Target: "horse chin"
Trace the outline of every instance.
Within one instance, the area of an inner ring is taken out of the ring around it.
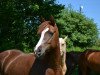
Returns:
[[[45,56],[49,51],[50,50],[46,50],[45,52],[38,54],[36,54],[36,57],[39,59],[43,59]]]
[[[37,56],[38,59],[43,59],[45,55],[45,53],[42,54],[38,55]]]
[[[50,51],[48,46],[44,47],[39,51],[41,52],[36,51],[38,52],[35,52],[36,57],[39,58],[43,58],[46,54],[47,53]]]

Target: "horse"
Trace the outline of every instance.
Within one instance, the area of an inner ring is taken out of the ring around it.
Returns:
[[[0,53],[0,75],[29,75],[29,74],[31,67],[35,60],[35,55],[32,53],[26,54],[21,51],[17,49],[10,49],[12,50],[7,50],[3,52]]]
[[[79,60],[80,56],[83,52],[73,51],[69,51],[71,52],[66,52],[66,61],[67,67],[67,71],[65,75],[72,75],[72,74],[76,67],[78,67]]]
[[[92,49],[86,49],[81,55],[79,59],[79,65],[80,71],[80,75],[89,75],[90,74],[90,70],[94,71],[100,74],[100,51]]]
[[[60,47],[61,59],[61,63],[63,74],[64,75],[65,75],[67,70],[66,61],[66,41],[67,37],[66,36],[63,40],[63,38],[59,38]]]
[[[43,17],[42,20],[41,26],[40,24],[37,34],[38,33],[39,36],[40,34],[40,38],[34,50],[35,53],[38,58],[37,62],[39,63],[39,67],[37,64],[32,66],[32,69],[37,68],[34,66],[38,66],[41,71],[43,71],[43,74],[40,75],[62,75],[63,73],[62,74],[61,59],[60,52],[59,39],[59,35],[58,28],[54,20],[53,16],[51,16],[50,21],[46,21]],[[30,74],[34,73],[35,72],[37,72],[37,74],[38,75],[39,72],[36,70],[33,72],[33,69]]]
[[[46,20],[42,18],[42,22],[39,27],[38,32],[39,35],[40,33],[40,39],[37,44],[34,50],[34,53],[30,53],[28,54],[24,53],[19,50],[14,49],[12,50],[8,50],[0,53],[0,74],[3,75],[62,75],[63,73],[62,74],[61,60],[60,53],[59,38],[59,34],[57,26],[54,20],[53,16],[51,16],[50,21],[44,21]]]

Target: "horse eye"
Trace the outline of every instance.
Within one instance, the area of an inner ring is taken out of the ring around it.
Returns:
[[[53,33],[49,31],[48,33],[51,35],[53,35]]]
[[[61,45],[64,46],[64,44]]]

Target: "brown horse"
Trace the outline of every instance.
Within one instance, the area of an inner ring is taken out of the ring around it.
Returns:
[[[12,50],[8,50],[1,53],[0,54],[0,74],[3,75],[29,75],[30,70],[32,65],[35,60],[35,57],[33,53],[27,54],[24,53],[19,50],[14,49]]]
[[[38,32],[39,35],[41,36],[39,41],[36,46],[34,51],[37,56],[40,57],[41,62],[41,66],[44,67],[43,64],[47,65],[46,66],[45,71],[45,75],[62,75],[61,59],[60,53],[59,38],[59,34],[58,29],[56,25],[52,16],[51,17],[50,21],[45,21],[44,19],[42,20],[43,22],[40,26]],[[33,68],[34,70],[34,67]]]
[[[41,36],[39,41],[36,46],[34,52],[35,50],[35,54],[31,53],[30,54],[26,54],[18,50],[8,50],[1,53],[0,54],[0,71],[1,75],[62,75],[61,60],[60,53],[59,40],[59,36],[58,29],[54,21],[53,17],[51,17],[50,21],[45,21],[43,18],[42,22],[43,21],[39,27],[38,32]]]
[[[89,75],[89,70],[92,70],[96,72],[100,73],[100,51],[91,49],[87,49],[87,50],[83,52],[80,56],[79,61],[79,67],[81,71],[80,74],[81,75]],[[81,74],[81,73],[82,73],[83,74]]]

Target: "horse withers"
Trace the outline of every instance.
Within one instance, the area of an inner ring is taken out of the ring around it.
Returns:
[[[81,55],[79,59],[79,62],[80,72],[81,70],[80,75],[89,75],[90,73],[89,74],[90,70],[91,70],[96,72],[100,74],[100,51],[92,49],[88,49],[84,51]]]

